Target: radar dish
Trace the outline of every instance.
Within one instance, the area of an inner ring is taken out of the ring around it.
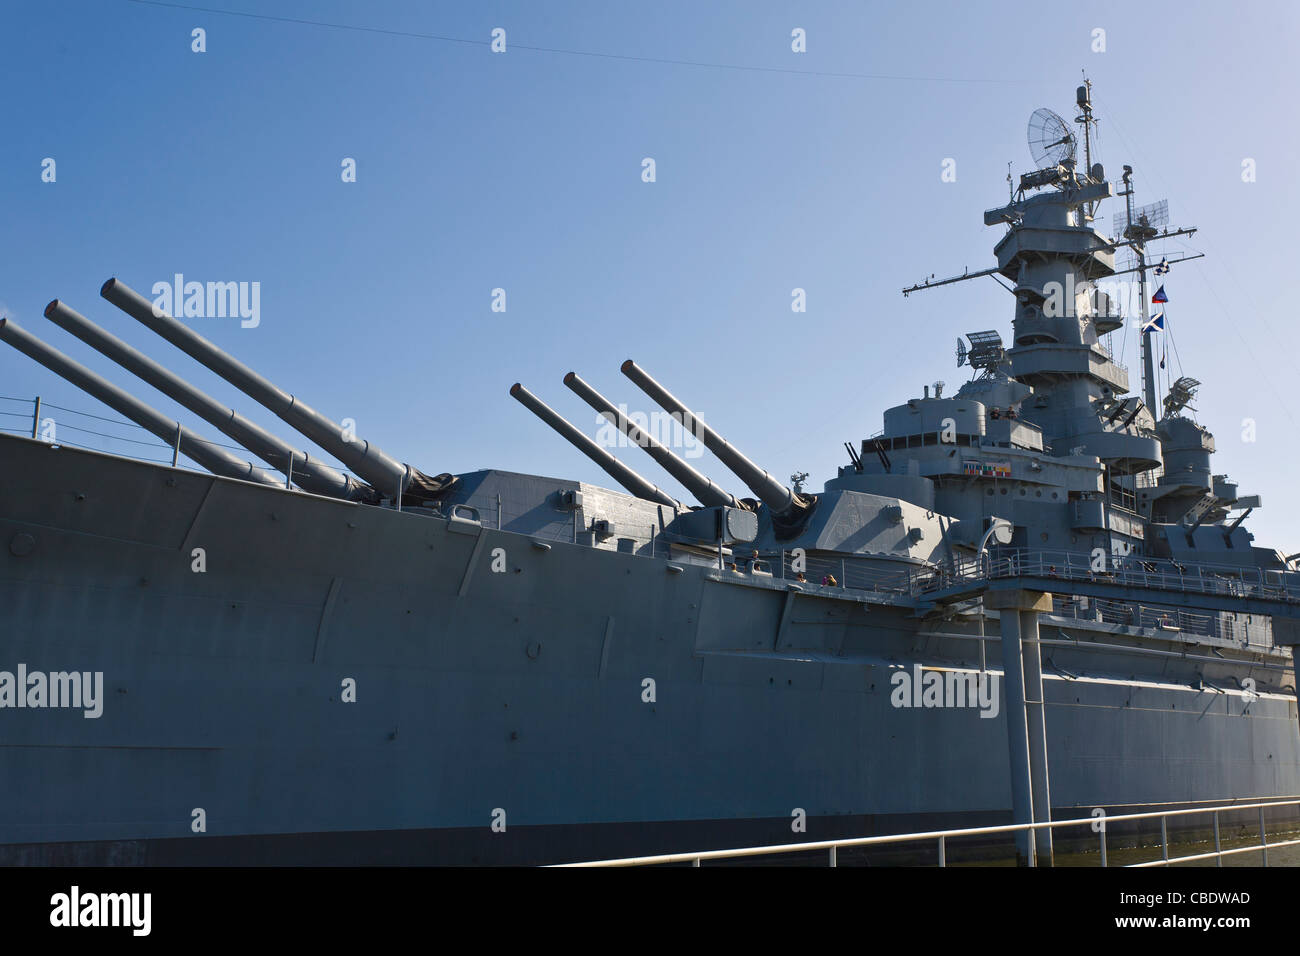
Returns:
[[[956,346],[957,366],[959,367],[965,364],[968,353],[964,342],[958,337]]]
[[[1060,165],[1073,165],[1076,153],[1076,139],[1068,124],[1061,116],[1046,108],[1040,108],[1031,115],[1028,126],[1028,141],[1032,157],[1038,170]]]

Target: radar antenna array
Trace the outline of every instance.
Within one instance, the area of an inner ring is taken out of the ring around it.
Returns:
[[[1197,388],[1202,384],[1197,380],[1186,375],[1176,380],[1170,388],[1169,392],[1164,398],[1164,417],[1169,418],[1176,414],[1186,407],[1190,407],[1190,403],[1194,398]]]
[[[1142,230],[1141,239],[1154,238],[1159,228],[1169,224],[1168,200],[1161,200],[1133,210],[1132,224],[1130,224],[1127,211],[1114,214],[1112,222],[1112,233],[1117,238],[1137,238],[1137,230]],[[1128,235],[1130,228],[1136,231],[1134,235]]]
[[[1130,223],[1128,211],[1115,213],[1112,218],[1112,234],[1117,242],[1123,239],[1147,241],[1158,237],[1159,231],[1169,223],[1168,200],[1161,200],[1140,207],[1132,211],[1132,219]],[[1136,267],[1136,257],[1129,246],[1121,255],[1119,263],[1125,271]]]
[[[964,354],[966,361],[972,368],[986,372],[995,368],[1005,360],[1006,355],[1000,334],[994,330],[967,333],[967,338],[970,342],[970,350]],[[964,350],[959,340],[958,355],[962,357]],[[959,365],[963,363],[959,360]]]

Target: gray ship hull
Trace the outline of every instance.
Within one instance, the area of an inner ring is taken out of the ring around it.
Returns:
[[[889,678],[902,666],[970,668],[979,651],[957,623],[934,635],[912,610],[848,591],[811,588],[791,608],[783,582],[506,532],[416,511],[398,512],[0,436],[0,670],[103,672],[102,716],[87,719],[78,708],[0,709],[0,863],[339,863],[541,862],[1009,821],[1011,802],[1004,706],[990,719],[971,707],[897,708]],[[1131,649],[1058,648],[1044,674],[1052,802],[1057,814],[1300,795],[1300,737],[1294,693],[1268,689],[1249,700],[1233,680],[1290,664],[1280,652],[1224,650],[1221,665],[1141,652],[1161,647],[1151,632],[1044,617],[1043,639],[1067,636]],[[1290,671],[1268,679],[1270,685],[1295,687]],[[797,810],[807,814],[806,832],[791,831]]]

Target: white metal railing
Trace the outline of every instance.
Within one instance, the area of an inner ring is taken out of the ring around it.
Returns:
[[[1231,641],[1246,646],[1274,647],[1271,618],[1263,615],[1246,615],[1247,621],[1237,620],[1227,612],[1199,613],[1178,608],[1117,601],[1071,594],[1054,594],[1052,614],[1058,617],[1120,625],[1164,630],[1199,636],[1207,636]]]
[[[910,594],[909,574],[914,576],[916,572],[897,567],[890,567],[876,559],[857,556],[825,557],[808,554],[797,555],[791,550],[765,552],[761,554],[774,576],[789,582],[799,582],[799,575],[803,574],[807,583],[832,585],[836,587],[877,592],[889,591]]]
[[[1133,586],[1148,589],[1262,598],[1300,602],[1300,583],[1293,574],[1278,574],[1274,578],[1258,567],[1179,562],[1168,558],[1154,558],[1135,555],[1107,565],[1103,570],[1094,569],[1091,554],[1059,551],[1009,551],[978,559],[959,559],[950,567],[940,567],[913,577],[914,593],[943,590],[970,581],[1024,576]]]
[[[1148,489],[1157,487],[1160,479],[1163,474],[1163,469],[1157,469],[1144,472],[1139,472],[1134,475],[1134,489]]]
[[[1132,867],[1153,867],[1216,858],[1220,867],[1224,856],[1250,852],[1261,853],[1266,867],[1268,849],[1300,845],[1300,840],[1267,841],[1264,811],[1272,807],[1300,807],[1300,798],[1255,803],[1203,806],[1184,809],[1097,817],[1086,817],[1072,820],[931,831],[849,839],[613,859],[555,865],[566,868],[603,867],[626,867],[682,863],[699,867],[704,860],[732,859],[823,850],[828,852],[828,865],[837,867],[837,850],[842,847],[875,846],[927,841],[937,841],[939,867],[947,867],[947,840],[956,838],[1086,826],[1098,828],[1100,844],[1100,866],[1108,867],[1106,827],[1114,822],[1161,819],[1161,859],[1128,865]],[[1215,851],[1170,858],[1167,819],[1196,814],[1212,814]],[[1260,843],[1247,846],[1223,849],[1220,830],[1220,813],[1258,809]]]

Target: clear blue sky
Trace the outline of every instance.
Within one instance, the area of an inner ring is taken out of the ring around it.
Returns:
[[[179,271],[191,279],[261,282],[261,326],[247,330],[231,319],[193,319],[202,333],[334,419],[355,418],[359,434],[430,473],[493,467],[612,483],[506,394],[517,379],[594,435],[595,417],[559,381],[572,368],[617,401],[649,408],[617,366],[633,356],[755,460],[780,477],[805,469],[815,490],[846,457],[841,444],[879,431],[882,411],[942,378],[954,389],[969,373],[954,366],[954,339],[972,329],[1010,330],[1011,298],[988,279],[902,298],[903,284],[989,265],[1000,230],[982,226],[982,211],[1005,200],[1007,163],[1026,171],[1025,121],[1041,105],[1071,116],[1074,89],[1086,68],[1100,119],[1100,158],[1115,176],[1124,162],[1135,166],[1140,203],[1169,198],[1172,221],[1201,227],[1187,245],[1210,255],[1169,276],[1170,318],[1184,371],[1203,381],[1198,418],[1217,435],[1216,467],[1266,503],[1251,521],[1259,544],[1300,551],[1300,515],[1292,492],[1297,468],[1296,333],[1291,320],[1297,198],[1294,52],[1300,47],[1297,4],[789,3],[476,3],[207,0],[207,7],[470,40],[465,43],[191,11],[124,0],[4,1],[0,30],[3,220],[0,242],[0,310],[171,415],[179,409],[41,317],[55,295],[287,438],[287,427],[97,297],[101,281],[115,275],[142,292]],[[103,413],[103,407],[7,347],[0,351],[0,392]],[[628,448],[622,458],[666,489],[676,487],[647,457]],[[696,463],[734,491],[741,485],[708,456]],[[494,56],[486,45],[494,26],[507,29],[508,53]],[[791,314],[791,288],[807,289],[808,313]],[[340,182],[342,158],[357,159],[358,183]],[[807,54],[790,52],[792,28],[807,30]],[[506,288],[508,312],[490,311],[492,288]],[[207,30],[207,53],[190,52],[193,27]],[[641,159],[656,159],[657,183],[641,182]],[[57,183],[41,183],[43,158],[57,160]],[[1244,157],[1256,159],[1257,182],[1240,181]],[[957,182],[941,182],[941,163],[956,159]],[[1091,52],[1095,27],[1106,29],[1106,53]],[[1255,419],[1258,441],[1241,441],[1244,418]],[[733,69],[660,62],[664,59],[759,68]]]

